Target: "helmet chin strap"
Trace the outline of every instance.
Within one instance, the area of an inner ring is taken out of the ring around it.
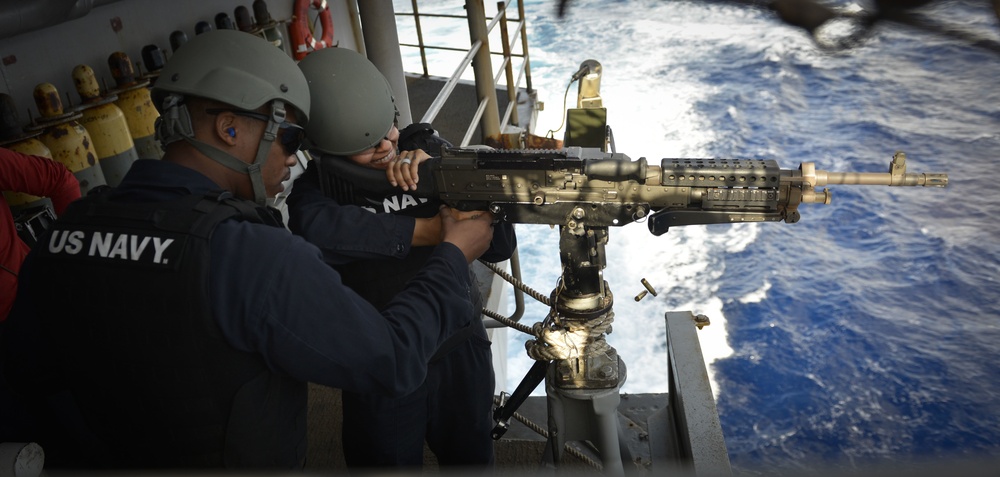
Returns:
[[[272,145],[277,136],[280,124],[285,122],[286,112],[283,101],[275,100],[271,103],[271,115],[266,126],[264,134],[260,142],[254,163],[249,164],[215,147],[195,139],[189,125],[187,130],[172,130],[174,141],[178,138],[186,141],[207,157],[235,171],[247,174],[250,179],[255,202],[259,205],[267,205],[267,196],[261,169],[269,154]],[[173,110],[166,109],[171,112],[169,117],[186,117],[186,121],[181,119],[180,124],[190,124],[189,114],[184,104],[173,104]],[[164,130],[172,129],[164,123]],[[176,120],[171,122],[178,125]]]

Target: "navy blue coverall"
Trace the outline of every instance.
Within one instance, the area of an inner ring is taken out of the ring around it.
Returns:
[[[490,344],[481,317],[481,300],[474,286],[469,296],[476,308],[464,318],[472,321],[471,327],[453,338],[431,361],[426,382],[411,394],[401,397],[389,397],[345,390],[343,394],[344,416],[343,439],[346,462],[351,467],[418,467],[423,465],[424,439],[441,465],[464,466],[489,466],[493,464],[492,405],[494,382]],[[337,223],[344,216],[337,208],[325,209],[319,198],[323,194],[318,184],[315,167],[311,166],[296,182],[288,200],[290,229],[320,247],[332,265],[342,272],[344,282],[378,307],[386,306],[428,258],[432,247],[416,247],[402,252],[391,250],[381,256],[371,256],[369,244],[358,237],[371,237],[373,233],[346,229]],[[355,189],[352,202],[368,210],[367,214],[378,217],[395,217],[401,220],[432,216],[441,203],[438,199],[419,198],[401,191],[386,196]],[[480,258],[495,263],[510,258],[516,245],[513,223],[500,223],[495,226],[490,249]],[[405,140],[400,139],[400,150],[411,150]],[[336,204],[333,198],[327,204]]]

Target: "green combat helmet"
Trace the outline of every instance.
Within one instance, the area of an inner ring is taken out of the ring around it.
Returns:
[[[348,156],[375,146],[387,135],[394,123],[397,114],[390,85],[384,76],[367,58],[352,50],[341,48],[326,48],[312,52],[299,62],[299,67],[305,76],[312,92],[312,117],[305,130],[314,151],[337,156]]]
[[[291,57],[259,37],[237,30],[219,29],[199,35],[187,43],[169,59],[151,92],[152,98],[161,115],[157,123],[157,136],[163,146],[182,139],[207,156],[231,169],[249,174],[253,188],[254,200],[263,206],[267,199],[260,170],[277,135],[280,125],[285,122],[286,107],[295,108],[299,124],[307,125],[310,108],[310,97],[307,82]],[[195,139],[189,114],[183,100],[187,96],[194,96],[222,102],[242,111],[252,111],[269,104],[271,108],[266,129],[253,164],[248,164],[216,148]]]

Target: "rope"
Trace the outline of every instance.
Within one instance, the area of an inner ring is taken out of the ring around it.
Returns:
[[[504,325],[527,334],[533,334],[532,327],[511,320],[507,317],[487,308],[483,308],[482,313],[498,321]]]
[[[526,285],[522,282],[505,271],[496,264],[481,260],[480,262],[495,273],[503,278],[514,286],[519,288],[527,294],[543,304],[547,306],[552,306],[551,300],[546,296]]]
[[[596,318],[582,323],[570,322],[563,324],[548,319],[544,322],[535,324],[530,327],[513,321],[491,310],[483,308],[482,313],[513,329],[532,335],[536,339],[525,341],[527,353],[534,360],[545,361],[582,358],[605,353],[610,347],[602,336],[611,329],[614,314],[609,312]],[[547,306],[552,306],[552,300],[527,286],[495,264],[480,260],[485,266],[511,284]]]
[[[610,347],[602,336],[611,329],[614,314],[610,312],[583,323],[569,322],[563,325],[539,323],[533,325],[532,330],[536,340],[528,340],[525,345],[528,354],[533,360],[544,361],[572,359],[598,355],[606,352]]]

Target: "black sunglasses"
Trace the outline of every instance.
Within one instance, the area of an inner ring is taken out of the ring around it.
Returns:
[[[279,131],[278,140],[286,155],[290,156],[299,151],[305,138],[305,131],[303,127],[297,124],[283,122],[279,124]],[[248,111],[233,109],[205,109],[208,114],[218,114],[224,112],[229,112],[236,115],[260,120],[265,122],[269,122],[271,118],[265,114]]]

